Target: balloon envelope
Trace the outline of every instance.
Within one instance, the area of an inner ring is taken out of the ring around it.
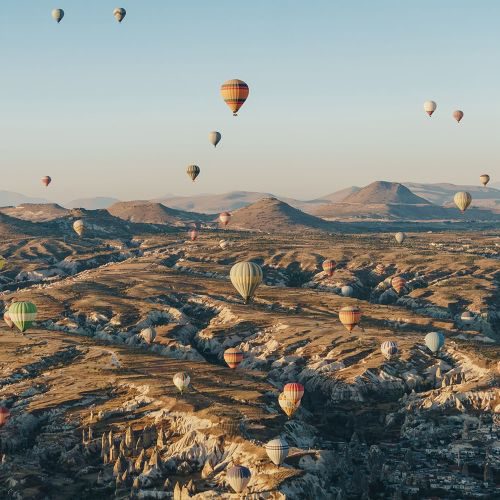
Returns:
[[[242,106],[245,102],[249,94],[249,88],[247,84],[241,80],[233,79],[225,82],[221,87],[221,96],[232,111],[234,116],[237,116],[237,113]]]
[[[436,355],[444,345],[445,341],[445,336],[440,332],[430,332],[425,337],[425,343],[428,348]]]
[[[322,266],[323,270],[329,277],[333,276],[333,273],[336,267],[336,263],[333,259],[328,259],[323,262]]]
[[[406,281],[404,278],[400,277],[393,277],[391,281],[391,285],[398,294],[405,289]]]
[[[429,100],[424,102],[424,110],[429,116],[433,116],[432,115],[437,108],[437,103],[431,100]]]
[[[28,302],[15,302],[10,305],[8,312],[9,317],[14,324],[21,332],[25,332],[33,323],[36,319],[37,315],[37,308],[34,303]]]
[[[122,22],[126,15],[126,10],[123,8],[115,8],[113,14],[117,21],[120,23]]]
[[[339,318],[341,322],[346,328],[350,332],[359,324],[361,317],[361,310],[356,306],[348,306],[342,308],[339,312]]]
[[[46,187],[50,184],[52,180],[50,176],[43,176],[41,180],[42,184]]]
[[[192,180],[194,182],[200,173],[200,167],[196,165],[191,165],[187,167],[187,173],[188,175]]]
[[[3,427],[8,421],[10,417],[10,411],[5,407],[0,407],[0,427]]]
[[[289,445],[283,438],[279,437],[268,442],[265,446],[266,451],[270,459],[275,465],[280,466],[285,460],[288,455],[289,451]]]
[[[398,354],[398,347],[396,343],[392,341],[386,341],[381,344],[381,350],[383,355],[388,359],[392,358]]]
[[[376,272],[374,273],[378,275],[382,275],[385,273],[386,269],[385,265],[381,264],[377,264],[374,271]]]
[[[222,212],[219,216],[219,220],[220,222],[224,227],[228,225],[232,216],[231,213],[227,212]]]
[[[57,21],[57,23],[60,23],[63,18],[65,14],[63,10],[58,8],[59,9],[54,9],[51,14],[53,19]]]
[[[454,202],[458,208],[459,208],[462,213],[469,207],[472,201],[472,196],[467,192],[457,192],[454,196]]]
[[[181,393],[181,394],[189,387],[190,381],[190,376],[185,372],[179,372],[174,375],[173,380],[174,385],[176,386]]]
[[[281,408],[284,412],[289,418],[296,412],[300,405],[300,401],[296,403],[288,399],[284,393],[280,393],[279,397],[278,398],[278,402]]]
[[[489,183],[490,179],[490,176],[487,174],[483,174],[480,176],[480,180],[483,185],[484,186],[485,186]]]
[[[399,232],[395,234],[395,238],[397,243],[400,244],[402,244],[406,238],[406,237],[405,233],[401,232]]]
[[[13,329],[14,325],[15,326],[8,313],[8,311],[5,311],[3,317],[4,321],[10,329]]]
[[[236,493],[240,493],[244,491],[248,484],[251,478],[251,474],[250,470],[246,467],[242,466],[234,466],[227,470],[226,476],[226,480]]]
[[[4,257],[0,255],[0,271],[6,266],[7,262],[7,261]]]
[[[236,348],[230,348],[225,350],[224,355],[224,359],[227,365],[232,369],[233,369],[237,368],[243,359],[243,352]]]
[[[304,386],[299,383],[287,383],[283,389],[283,393],[285,397],[294,403],[299,403],[304,395]]]
[[[229,242],[225,240],[220,240],[219,243],[219,247],[224,250],[229,247]]]
[[[263,273],[260,266],[250,261],[246,261],[235,264],[230,271],[230,279],[233,285],[242,297],[246,304],[252,298],[256,290],[263,280]]]
[[[198,237],[198,231],[196,229],[192,229],[189,234],[190,236],[190,240],[192,241],[196,241]]]
[[[354,290],[352,286],[346,285],[341,288],[341,294],[345,297],[352,297],[354,294]]]
[[[78,220],[73,223],[73,227],[74,231],[78,234],[78,236],[82,237],[86,231],[86,225],[84,221],[80,219],[81,220]]]
[[[215,147],[217,146],[220,141],[222,137],[221,133],[217,131],[213,131],[209,133],[209,140],[211,144]]]
[[[459,110],[457,110],[453,112],[453,117],[459,124],[462,119],[464,115],[463,111]]]

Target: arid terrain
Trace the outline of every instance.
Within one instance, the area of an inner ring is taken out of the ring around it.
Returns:
[[[500,477],[498,361],[500,332],[500,231],[412,233],[401,247],[394,242],[392,234],[311,233],[306,236],[206,230],[196,242],[188,242],[185,231],[113,238],[38,236],[2,240],[0,252],[9,262],[1,275],[3,305],[28,299],[38,306],[37,323],[24,335],[2,326],[0,406],[8,407],[12,416],[0,430],[1,449],[0,488],[3,498],[35,499],[138,498],[307,498],[342,499],[369,498],[494,498]],[[245,306],[227,278],[232,264],[249,259],[263,266],[264,282],[252,303]],[[306,391],[299,411],[289,420],[278,406],[277,397],[286,382],[302,382]],[[234,463],[248,467],[253,474],[244,496],[235,494],[225,481],[225,470]],[[290,454],[281,468],[271,464],[262,445],[280,435],[290,444]],[[361,325],[350,334],[338,320],[339,308],[355,304],[362,309]],[[447,344],[436,358],[425,348],[424,337],[430,331],[444,332]],[[228,368],[221,357],[228,346],[242,349],[245,359],[235,371]],[[192,387],[181,396],[171,381],[178,371],[189,372]],[[379,347],[386,340],[397,341],[401,356],[387,362]],[[406,278],[406,288],[398,296],[389,283],[394,275]],[[321,264],[328,257],[338,263],[331,279],[322,272]],[[148,326],[157,330],[154,342],[143,335]],[[340,287],[351,285],[354,297],[343,297]],[[379,262],[387,267],[381,276],[373,271]],[[222,237],[231,243],[224,251],[218,245]],[[471,312],[471,321],[461,321],[463,311]]]

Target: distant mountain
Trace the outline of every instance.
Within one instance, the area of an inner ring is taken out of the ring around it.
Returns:
[[[334,225],[317,217],[307,214],[274,197],[270,197],[258,201],[246,207],[233,211],[229,229],[242,229],[269,232],[290,232],[318,230],[327,231],[332,231],[336,229]]]
[[[73,200],[63,204],[66,208],[84,208],[90,210],[102,209],[106,209],[115,203],[121,201],[112,197],[94,197],[92,198],[84,198]]]
[[[24,195],[16,192],[4,191],[0,191],[0,206],[2,207],[15,206],[26,203],[49,203],[48,199],[40,198],[35,198]]]
[[[374,204],[397,204],[426,205],[430,203],[428,201],[414,194],[406,187],[399,183],[383,181],[376,181],[363,188],[352,193],[342,200],[343,203]]]
[[[356,186],[352,186],[347,188],[334,192],[330,194],[314,200],[308,203],[327,203],[329,202],[334,203],[342,201],[348,196],[361,190],[361,188]]]
[[[108,208],[108,212],[112,215],[121,219],[133,222],[153,224],[163,224],[177,226],[183,226],[190,222],[211,219],[211,217],[191,212],[169,208],[161,203],[149,201],[130,201],[128,202],[119,202],[114,204]]]
[[[38,204],[30,203],[24,203],[15,207],[10,207],[0,208],[0,212],[15,218],[36,222],[53,220],[67,215],[69,211],[57,204],[53,203],[42,203]]]

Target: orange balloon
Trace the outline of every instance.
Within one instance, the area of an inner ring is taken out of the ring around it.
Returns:
[[[237,113],[242,106],[245,102],[249,94],[249,88],[247,84],[241,80],[233,79],[225,82],[221,87],[221,95],[224,100],[229,107],[233,112],[233,116],[237,116]]]
[[[356,306],[349,306],[347,307],[343,307],[339,312],[339,318],[341,322],[346,328],[350,332],[359,324],[361,317],[361,310]]]

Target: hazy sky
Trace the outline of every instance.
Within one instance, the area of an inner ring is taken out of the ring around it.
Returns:
[[[374,180],[475,183],[483,171],[500,178],[500,65],[499,0],[307,0],[252,0],[247,2],[192,0],[2,0],[0,6],[0,155],[3,173],[0,188],[60,200],[106,194],[123,199],[151,198],[169,193],[189,194],[235,190],[256,190],[303,198],[313,198],[351,185],[364,185]],[[247,81],[252,93],[236,119],[218,95],[221,82],[236,77]],[[425,99],[436,99],[439,108],[431,120],[421,109]],[[221,130],[224,139],[215,151],[207,140],[209,130]],[[203,170],[194,186],[184,171],[193,162]],[[111,15],[114,7],[125,6],[129,14],[120,26]],[[64,8],[66,16],[59,26],[49,16],[54,7]],[[48,173],[54,180],[47,192],[38,178]],[[459,107],[466,115],[458,126],[450,114]]]

